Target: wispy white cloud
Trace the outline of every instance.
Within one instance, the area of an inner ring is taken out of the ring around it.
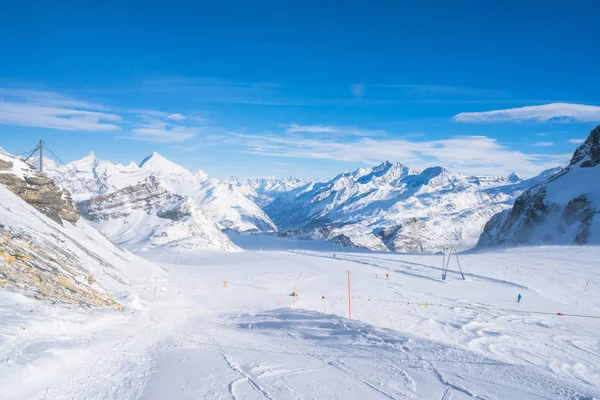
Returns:
[[[168,116],[168,119],[176,121],[182,121],[186,119],[187,118],[183,115],[179,113],[175,113]]]
[[[582,138],[572,138],[574,139],[569,139],[568,142],[574,144],[580,144],[584,143],[586,139]]]
[[[120,138],[126,139],[160,143],[175,143],[187,141],[195,137],[199,130],[191,128],[178,126],[168,126],[164,128],[136,128],[131,131],[131,135],[127,136],[120,136]]]
[[[451,119],[457,122],[470,123],[522,122],[528,121],[541,122],[553,121],[560,122],[589,122],[600,121],[600,107],[588,105],[567,103],[553,103],[549,104],[508,109],[479,112],[464,112],[456,115]]]
[[[532,145],[534,147],[549,147],[554,146],[554,143],[552,142],[537,142]]]
[[[300,125],[294,123],[287,125],[282,125],[287,127],[286,133],[296,133],[300,132],[309,133],[332,133],[337,132],[336,128],[331,126],[317,125]]]
[[[118,122],[122,119],[119,115],[107,113],[69,108],[62,108],[23,103],[14,103],[0,102],[0,124],[44,128],[73,131],[73,130],[90,131],[112,131],[121,130],[120,126],[109,122]]]
[[[197,126],[190,126],[176,125],[179,121],[171,119],[169,114],[163,118],[155,117],[161,113],[152,113],[152,115],[138,115],[141,121],[134,124],[134,127],[127,136],[120,136],[120,138],[134,140],[159,143],[178,143],[187,141],[195,137],[204,128]]]
[[[0,124],[44,128],[71,131],[75,130],[88,131],[113,131],[122,129],[117,124],[122,120],[121,116],[110,112],[106,112],[107,108],[100,105],[78,100],[52,92],[23,89],[14,89],[0,88]]]
[[[289,124],[282,124],[281,126],[286,128],[285,132],[286,134],[301,133],[312,134],[329,133],[338,135],[357,136],[367,137],[384,135],[386,132],[382,130],[376,130],[364,129],[352,126],[343,126],[321,125],[320,124],[314,125],[301,125],[294,123]]]
[[[454,170],[471,174],[508,174],[514,171],[531,176],[545,169],[567,164],[571,154],[529,154],[514,150],[500,144],[494,139],[482,136],[454,137],[450,139],[422,141],[392,138],[383,138],[378,140],[373,138],[355,138],[351,140],[339,140],[335,137],[320,139],[297,135],[259,135],[235,134],[244,152],[257,155],[273,157],[320,159],[367,163],[377,163],[383,160],[396,160],[417,169],[422,169],[436,165],[443,165]]]
[[[44,91],[28,89],[22,89],[0,88],[0,101],[9,102],[25,103],[35,105],[51,107],[80,109],[98,111],[109,111],[108,107],[94,103],[75,99],[74,98],[50,91]]]

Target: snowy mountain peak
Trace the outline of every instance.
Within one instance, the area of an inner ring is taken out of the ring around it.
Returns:
[[[517,174],[519,173],[514,172],[510,174],[509,174],[507,178],[509,182],[516,183],[523,180],[523,178],[522,177]]]
[[[387,170],[392,167],[393,164],[389,161],[385,161],[373,168],[373,171],[376,172]]]
[[[97,158],[95,153],[92,149],[87,155],[82,158],[82,160],[96,160]]]
[[[166,160],[165,158],[161,156],[158,152],[154,151],[149,155],[150,156],[145,157],[139,165],[140,168],[144,167],[144,165],[155,162],[160,162],[156,160]]]
[[[180,165],[176,164],[162,156],[157,152],[153,152],[153,153],[145,158],[139,165],[140,168],[144,170],[160,174],[160,175],[177,174],[189,174],[189,171]]]
[[[578,147],[573,156],[569,166],[579,166],[583,168],[590,168],[600,164],[600,125],[590,132],[590,134],[584,143]]]

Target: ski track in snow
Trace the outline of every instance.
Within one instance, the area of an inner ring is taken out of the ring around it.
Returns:
[[[206,252],[183,254],[175,260],[168,253],[151,252],[144,255],[171,272],[158,280],[157,299],[152,301],[153,275],[130,289],[139,295],[138,305],[122,313],[73,311],[39,303],[0,291],[0,316],[9,323],[0,329],[0,386],[10,391],[0,393],[0,399],[158,399],[170,398],[295,399],[311,398],[386,399],[454,399],[557,398],[589,399],[600,398],[600,341],[597,336],[598,320],[469,309],[461,309],[460,305],[481,305],[507,309],[548,310],[594,314],[598,312],[600,273],[593,264],[598,248],[574,249],[531,248],[525,258],[518,251],[460,255],[467,280],[452,273],[445,282],[438,277],[442,257],[393,254],[338,253],[334,259],[330,253],[311,251],[276,251],[223,254]],[[346,270],[352,271],[353,315],[357,320],[347,321]],[[405,301],[446,303],[455,308],[408,306]],[[569,264],[568,254],[592,261],[590,267]],[[297,284],[297,310],[291,308],[294,299],[288,295]],[[524,301],[518,305],[513,298],[521,291]]]

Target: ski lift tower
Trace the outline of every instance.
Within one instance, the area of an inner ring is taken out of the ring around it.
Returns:
[[[445,280],[447,275],[448,269],[452,256],[454,256],[456,260],[462,279],[465,280],[465,277],[460,264],[460,261],[457,254],[457,245],[453,244],[444,245],[442,250],[443,256],[442,280]]]
[[[32,151],[30,153],[25,159],[24,161],[26,162],[37,152],[39,152],[39,164],[38,168],[41,173],[43,173],[43,154],[44,146],[45,144],[43,140],[39,140],[39,141],[35,149]]]

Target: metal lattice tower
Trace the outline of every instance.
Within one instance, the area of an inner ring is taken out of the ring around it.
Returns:
[[[39,171],[43,173],[43,159],[44,141],[40,139],[35,149],[26,157],[25,161],[28,161],[35,153],[39,151]]]

